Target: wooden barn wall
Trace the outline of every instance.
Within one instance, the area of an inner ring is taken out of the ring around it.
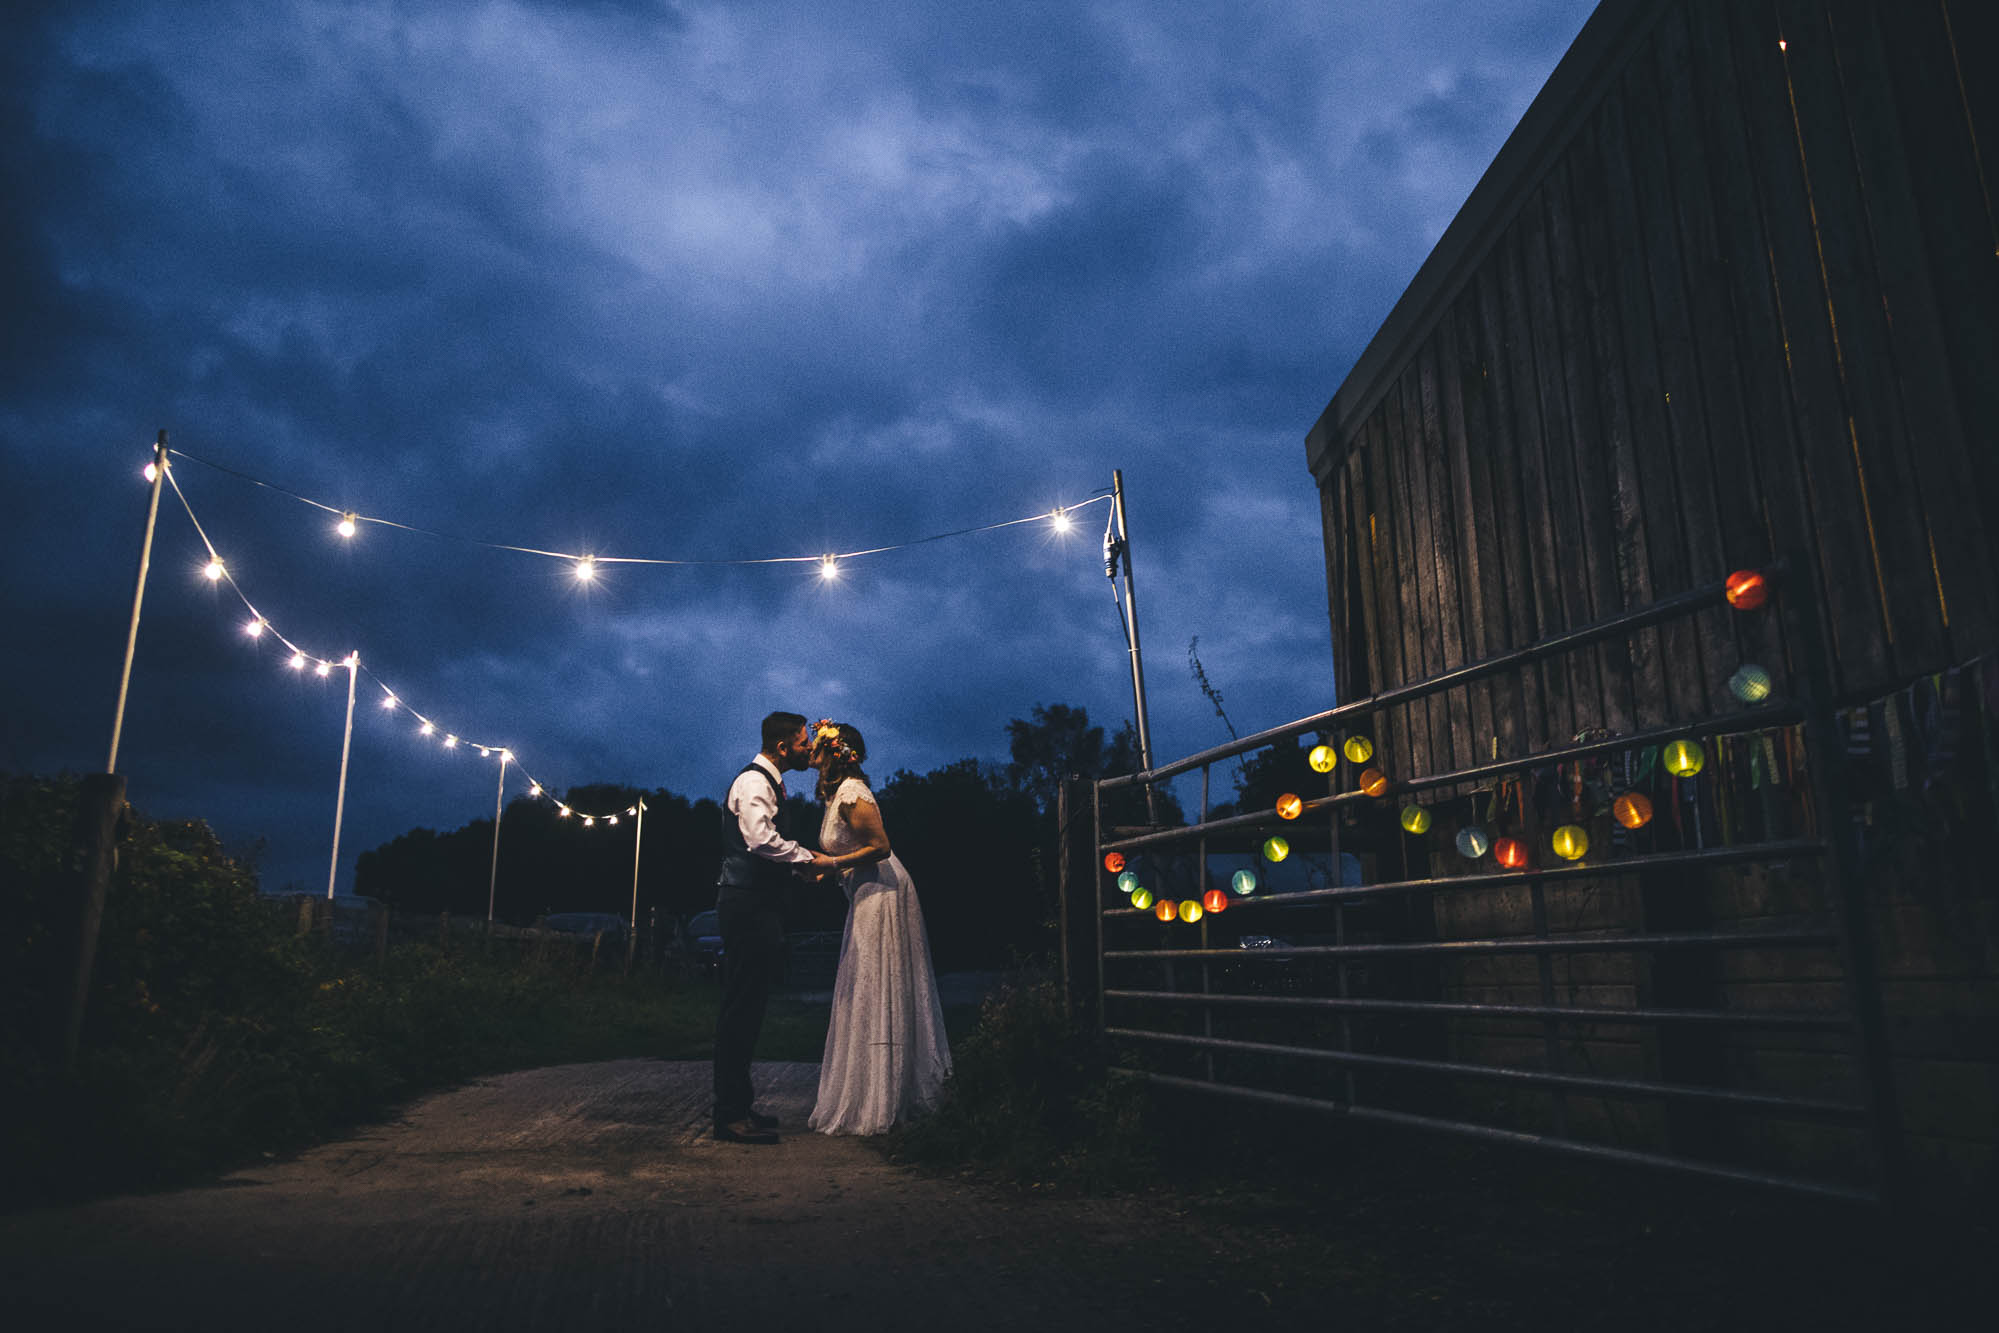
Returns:
[[[1642,7],[1602,94],[1569,116],[1546,163],[1476,240],[1483,249],[1402,342],[1407,354],[1340,390],[1309,447],[1321,491],[1337,692],[1352,700],[1785,557],[1799,560],[1788,577],[1820,601],[1830,671],[1841,699],[1859,704],[1999,648],[1999,222],[1999,6],[1962,0],[1672,0]],[[1790,609],[1778,618],[1713,611],[1383,714],[1375,726],[1382,763],[1398,775],[1440,772],[1555,745],[1590,727],[1622,732],[1736,711],[1723,683],[1742,661],[1762,663],[1786,691],[1804,641]],[[1919,903],[1879,888],[1873,917],[1913,1150],[1943,1171],[1991,1175],[1999,1101],[1993,893],[1966,883]],[[1843,1092],[1844,1060],[1821,1042],[1747,1034],[1704,1054],[1718,1075],[1795,1090]],[[1833,1003],[1832,980],[1749,954],[1682,1000],[1728,1006]],[[1706,876],[1693,907],[1711,922],[1781,919],[1805,890],[1759,873]],[[1437,896],[1440,938],[1528,931],[1525,898],[1512,890]],[[1648,895],[1611,879],[1556,895],[1556,916],[1573,896],[1579,929],[1641,925]],[[1629,957],[1572,965],[1565,984],[1609,1001],[1659,993],[1648,963]],[[1451,997],[1527,998],[1539,983],[1532,961],[1494,960],[1443,978]],[[1455,1027],[1452,1048],[1519,1064],[1546,1063],[1541,1034]],[[1593,1033],[1581,1058],[1620,1073],[1658,1067],[1657,1043],[1625,1029]],[[1801,1159],[1853,1153],[1852,1137],[1774,1127]],[[1641,1138],[1666,1131],[1629,1106],[1601,1112]]]

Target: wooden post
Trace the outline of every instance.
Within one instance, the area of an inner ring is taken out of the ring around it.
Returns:
[[[303,897],[299,899],[295,932],[297,936],[302,938],[311,934],[315,921],[316,899]]]
[[[1096,834],[1091,782],[1072,776],[1061,781],[1057,794],[1060,955],[1066,1011],[1077,1022],[1096,1015],[1098,1007],[1098,920],[1101,910],[1096,869]]]
[[[75,963],[61,1050],[62,1066],[66,1074],[74,1069],[84,1017],[87,1009],[91,976],[111,874],[115,866],[117,827],[124,808],[125,778],[114,773],[86,775],[80,787],[76,831],[81,850],[81,888],[77,919]]]

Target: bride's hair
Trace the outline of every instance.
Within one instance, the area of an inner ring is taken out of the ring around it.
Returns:
[[[860,732],[850,724],[821,719],[815,730],[811,756],[816,760],[823,754],[830,754],[832,759],[821,768],[817,788],[818,797],[823,803],[847,777],[858,778],[865,786],[870,782],[861,767],[867,756],[866,744]]]

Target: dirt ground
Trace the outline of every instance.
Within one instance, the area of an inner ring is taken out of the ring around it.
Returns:
[[[628,1060],[512,1073],[422,1099],[392,1123],[195,1188],[0,1217],[0,1307],[10,1329],[508,1329],[1010,1330],[1644,1328],[1989,1328],[1988,1285],[1942,1261],[1921,1272],[1841,1228],[1783,1236],[1785,1214],[1734,1214],[1698,1196],[1683,1209],[1524,1199],[1521,1174],[1461,1179],[1454,1167],[1433,1174],[1420,1197],[1396,1184],[1327,1188],[1321,1201],[1242,1188],[1206,1201],[1178,1192],[1095,1200],[924,1175],[890,1164],[870,1143],[803,1132],[818,1073],[814,1063],[757,1065],[761,1105],[784,1120],[783,1143],[765,1147],[716,1143],[708,1135],[708,1064]]]

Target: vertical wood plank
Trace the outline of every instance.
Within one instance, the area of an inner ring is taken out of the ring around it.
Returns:
[[[1615,296],[1615,269],[1635,261],[1612,228],[1610,193],[1602,162],[1600,113],[1583,128],[1570,155],[1570,187],[1576,202],[1580,295],[1589,339],[1603,455],[1613,577],[1617,585],[1617,609],[1634,609],[1655,601],[1647,546],[1638,466],[1624,362],[1624,334]],[[1647,628],[1626,641],[1632,724],[1640,728],[1662,726],[1669,712],[1663,672],[1659,630]]]
[[[1448,334],[1440,325],[1418,351],[1416,388],[1420,401],[1420,428],[1417,439],[1427,479],[1426,490],[1419,495],[1429,509],[1431,545],[1430,560],[1436,600],[1437,670],[1447,670],[1465,664],[1462,593],[1459,563],[1460,551],[1446,448],[1439,376],[1439,344]],[[1441,770],[1470,764],[1472,730],[1467,691],[1461,687],[1446,691],[1440,700],[1446,732],[1440,737],[1436,759]]]
[[[1484,625],[1488,612],[1488,590],[1483,582],[1489,521],[1475,503],[1467,436],[1467,406],[1465,402],[1465,371],[1460,359],[1462,299],[1443,314],[1434,340],[1438,357],[1437,382],[1440,401],[1443,454],[1441,466],[1449,480],[1449,501],[1453,518],[1453,551],[1459,567],[1458,600],[1463,661],[1483,660],[1489,654]],[[1495,735],[1491,681],[1473,684],[1466,692],[1468,731],[1457,751],[1462,763],[1479,762],[1490,755],[1490,738]]]
[[[1336,466],[1319,486],[1333,674],[1332,687],[1335,703],[1348,698],[1353,671],[1349,659],[1355,646],[1351,635],[1346,591],[1349,568],[1350,531],[1348,527],[1344,491],[1346,474],[1344,467]]]
[[[1550,472],[1573,497],[1579,563],[1574,576],[1585,620],[1601,619],[1620,609],[1602,413],[1595,392],[1599,380],[1585,306],[1572,184],[1566,161],[1558,161],[1551,170],[1544,189],[1547,250],[1563,392],[1571,416],[1565,449],[1551,435],[1551,462],[1559,453],[1565,465]],[[1622,640],[1603,643],[1592,652],[1597,692],[1579,719],[1622,733],[1631,730],[1630,667],[1628,649]]]
[[[1865,530],[1818,265],[1809,200],[1797,146],[1779,29],[1773,10],[1767,5],[1725,5],[1725,18],[1734,33],[1741,120],[1748,133],[1751,170],[1765,227],[1766,254],[1786,369],[1799,472],[1808,487],[1810,534],[1807,549],[1819,559],[1824,596],[1826,649],[1831,656],[1837,693],[1886,678],[1886,631]]]
[[[1368,442],[1367,475],[1371,530],[1375,547],[1376,604],[1379,621],[1379,651],[1381,673],[1376,682],[1377,691],[1409,679],[1404,660],[1400,570],[1398,552],[1400,528],[1396,518],[1388,456],[1390,448],[1385,406],[1371,413],[1365,427]],[[1375,721],[1373,743],[1384,756],[1404,756],[1410,752],[1408,708],[1398,707],[1384,711]]]
[[[1376,547],[1372,512],[1367,493],[1366,470],[1368,455],[1367,437],[1364,430],[1354,441],[1343,464],[1349,507],[1349,518],[1354,536],[1355,568],[1360,604],[1360,618],[1364,641],[1366,687],[1354,697],[1369,695],[1380,688],[1384,666],[1381,655],[1382,632],[1377,611],[1378,580]]]
[[[1430,639],[1423,603],[1428,577],[1416,558],[1419,547],[1427,546],[1427,528],[1419,529],[1412,468],[1411,425],[1407,408],[1409,383],[1412,373],[1406,367],[1386,399],[1385,435],[1391,446],[1387,451],[1388,475],[1399,525],[1396,556],[1401,606],[1403,681],[1415,681],[1430,673],[1424,645]],[[1409,750],[1394,757],[1393,766],[1384,769],[1393,779],[1428,770],[1432,761],[1432,699],[1424,698],[1406,706]]]
[[[1928,528],[1928,554],[1945,631],[1942,657],[1903,666],[1918,671],[1938,669],[1968,655],[1949,625],[1956,621],[1972,634],[1993,621],[1993,558],[1971,480],[1976,473],[1956,406],[1957,397],[1923,229],[1916,210],[1915,187],[1907,156],[1911,143],[1894,100],[1880,15],[1870,5],[1831,11],[1836,60],[1849,112],[1852,143],[1865,204],[1874,270],[1879,282],[1892,391],[1917,503]],[[1918,535],[1909,532],[1896,540],[1914,543]],[[1964,293],[1950,292],[1945,299],[1961,300]]]
[[[1476,580],[1479,611],[1472,627],[1472,645],[1479,658],[1492,657],[1514,644],[1505,579],[1502,512],[1498,503],[1494,461],[1504,416],[1494,408],[1491,378],[1481,340],[1480,284],[1472,282],[1460,299],[1456,310],[1458,399],[1463,411],[1463,495],[1459,513],[1470,516],[1471,527],[1463,538],[1476,553]],[[1482,763],[1500,754],[1521,754],[1524,723],[1521,673],[1508,671],[1495,678],[1490,685],[1491,729],[1476,736],[1477,757]]]
[[[1795,132],[1809,190],[1822,287],[1847,417],[1847,440],[1862,491],[1863,510],[1857,517],[1875,558],[1890,641],[1890,667],[1897,674],[1928,669],[1945,656],[1940,605],[1928,553],[1930,535],[1908,461],[1910,445],[1896,408],[1885,313],[1867,234],[1867,210],[1853,153],[1851,116],[1840,82],[1832,34],[1823,4],[1799,0],[1777,0],[1788,48],[1784,58],[1796,112]]]
[[[1529,570],[1532,562],[1517,459],[1524,421],[1534,423],[1531,391],[1524,405],[1515,371],[1516,358],[1506,306],[1506,287],[1498,263],[1488,263],[1479,273],[1480,349],[1492,395],[1491,461],[1493,488],[1491,503],[1495,513],[1505,591],[1510,648],[1521,648],[1541,635]],[[1548,739],[1545,677],[1540,663],[1521,668],[1522,705],[1518,755],[1544,748]]]

